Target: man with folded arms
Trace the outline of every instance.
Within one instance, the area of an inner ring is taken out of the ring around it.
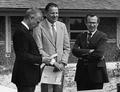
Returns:
[[[85,23],[88,29],[88,32],[81,33],[77,38],[72,50],[73,55],[77,57],[78,59],[77,65],[76,68],[75,80],[77,85],[77,90],[79,91],[83,90],[87,90],[102,89],[105,82],[108,82],[108,79],[106,67],[104,56],[105,50],[105,48],[107,44],[107,35],[101,31],[100,32],[97,28],[100,21],[99,17],[98,17],[95,15],[90,14],[85,17]]]

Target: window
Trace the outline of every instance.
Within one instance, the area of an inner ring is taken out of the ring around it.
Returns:
[[[0,16],[0,43],[3,43],[5,40],[5,17],[4,16]]]
[[[70,37],[71,41],[75,41],[76,38],[78,34],[82,33],[80,32],[84,32],[88,29],[87,28],[84,22],[84,17],[71,17],[70,20]]]

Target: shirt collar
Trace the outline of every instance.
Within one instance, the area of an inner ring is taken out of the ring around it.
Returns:
[[[93,31],[95,32],[90,32],[92,33],[91,37],[94,35],[97,30]],[[88,33],[90,33],[89,31]]]
[[[21,22],[29,31],[29,28],[27,24],[23,21]]]
[[[56,30],[56,22],[53,24],[51,23],[46,19],[47,22],[49,27],[51,28],[51,25],[55,25],[54,26]]]
[[[92,37],[94,35],[97,30],[94,30],[96,31],[92,32]]]

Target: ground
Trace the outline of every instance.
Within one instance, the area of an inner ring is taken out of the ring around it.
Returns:
[[[75,82],[73,81],[74,80],[74,76],[73,76],[75,71],[75,65],[70,65],[70,66],[66,67],[66,73],[65,73],[65,82],[64,82],[64,89],[63,92],[76,92],[76,86],[75,86]],[[18,92],[16,91],[16,86],[11,82],[11,76],[12,76],[11,72],[10,73],[9,72],[4,74],[3,73],[0,73],[0,90],[3,89],[1,88],[3,86],[3,88],[5,87],[11,88],[15,90],[15,92]],[[107,83],[104,85],[103,92],[117,92],[117,86],[116,85],[117,85],[117,83],[120,83],[120,77],[114,77],[113,76],[110,78],[110,82],[109,83]],[[107,65],[107,67],[112,67],[113,68],[113,70],[109,70],[112,71],[115,74],[117,72],[115,72],[115,68],[116,66],[114,66],[115,64],[114,65],[113,64],[111,65],[111,64]],[[40,84],[39,85],[37,85],[35,92],[40,92]],[[113,75],[113,74],[111,74],[111,72],[109,72],[109,75]],[[89,92],[93,92],[93,91],[89,91]],[[101,92],[101,91],[97,91],[97,92]],[[12,90],[11,92],[13,92]],[[96,92],[95,90],[94,92]],[[85,91],[88,92],[88,91]],[[110,76],[109,77],[110,77]],[[1,91],[0,91],[1,92]],[[10,91],[9,91],[10,92]]]
[[[16,92],[18,92],[16,90],[16,86],[12,83],[11,83],[10,79],[11,81],[11,72],[10,74],[4,75],[0,75],[0,85],[10,88],[15,89],[15,91]],[[117,92],[116,89],[116,84],[115,84],[117,80],[113,79],[113,82],[112,80],[110,84],[105,84],[104,88],[104,92]],[[72,88],[65,88],[67,89],[63,91],[65,92],[75,92],[76,90],[76,88],[74,87],[70,87]],[[40,92],[40,85],[37,85],[35,92]],[[11,92],[15,92],[13,91],[11,91]],[[99,92],[100,92],[102,91],[97,91]],[[94,92],[94,91],[90,91],[93,92]],[[1,87],[0,89],[1,91]],[[87,90],[86,92],[88,92]],[[10,92],[10,91],[9,91],[9,92]],[[95,92],[96,92],[96,91],[95,91]]]

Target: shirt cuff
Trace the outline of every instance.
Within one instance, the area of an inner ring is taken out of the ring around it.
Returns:
[[[51,65],[55,65],[53,64],[57,61],[54,59],[52,59],[50,63]]]

